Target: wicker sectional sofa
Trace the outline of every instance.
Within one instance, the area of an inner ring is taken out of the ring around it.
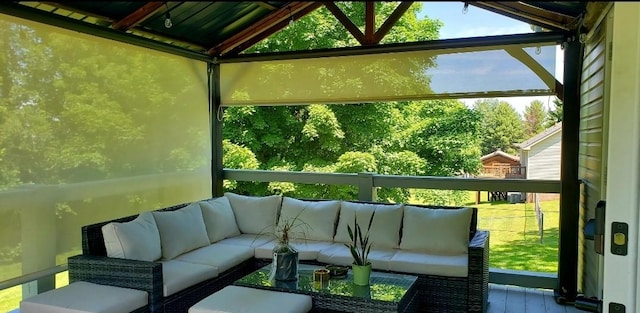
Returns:
[[[477,208],[430,206],[331,200],[304,200],[279,196],[255,197],[226,193],[223,197],[188,203],[82,227],[82,243],[83,253],[69,258],[68,265],[70,282],[81,281],[143,290],[149,293],[149,304],[143,312],[185,312],[195,303],[269,262],[275,241],[273,234],[279,221],[296,216],[304,222],[305,228],[293,236],[292,243],[299,251],[300,262],[349,265],[352,259],[343,243],[347,241],[346,224],[353,224],[354,215],[365,221],[375,209],[376,214],[372,225],[371,236],[374,243],[369,257],[374,270],[414,274],[418,276],[420,312],[486,312],[488,291],[489,231],[477,230]]]

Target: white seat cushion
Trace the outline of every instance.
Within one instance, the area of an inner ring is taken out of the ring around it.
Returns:
[[[232,245],[237,245],[249,247],[258,247],[263,245],[271,241],[275,240],[274,236],[268,235],[243,234],[241,235],[227,238],[216,243]]]
[[[417,250],[426,251],[433,254],[440,254],[457,255],[468,252],[469,240],[469,230],[473,211],[471,208],[449,209],[432,209],[406,205],[404,208],[404,217],[401,242],[399,247],[403,250]]]
[[[325,241],[320,241],[304,240],[299,239],[290,241],[290,245],[294,247],[298,252],[298,256],[299,260],[316,260],[320,251],[329,247],[334,243]],[[255,248],[255,258],[270,259],[273,257],[273,249],[277,242],[274,240],[263,245]]]
[[[468,254],[450,255],[429,254],[423,251],[410,251],[398,250],[391,260],[389,266],[389,270],[398,272],[422,274],[455,277],[468,277]]]
[[[280,195],[276,195],[259,197],[239,195],[234,193],[227,192],[223,195],[228,198],[234,213],[238,227],[243,234],[255,234],[274,233],[278,213],[280,209],[282,198]]]
[[[165,261],[162,261],[163,285],[163,294],[165,297],[201,282],[218,276],[219,272],[217,268],[211,266],[185,262],[174,260],[169,260]]]
[[[279,221],[279,225],[288,220],[291,220],[297,217],[298,221],[294,224],[294,228],[289,236],[291,238],[301,238],[309,240],[324,241],[332,241],[334,236],[335,224],[340,208],[340,201],[335,200],[329,201],[305,201],[287,197],[283,197],[282,206]]]
[[[317,261],[324,263],[347,266],[351,266],[353,262],[353,257],[348,248],[341,243],[334,243],[329,247],[320,251],[318,255]],[[369,255],[369,260],[371,263],[373,269],[384,270],[389,270],[389,263],[398,249],[394,249],[372,248]]]
[[[305,295],[265,290],[236,286],[228,286],[198,302],[188,310],[188,313],[269,313],[277,312],[280,313],[302,313],[309,312],[312,307],[312,297]]]
[[[174,211],[152,211],[159,231],[162,249],[162,255],[165,260],[173,258],[184,253],[210,244],[203,218],[201,209],[199,203],[192,203],[187,206]]]
[[[132,221],[123,223],[115,222],[108,223],[101,228],[108,257],[147,261],[156,261],[162,257],[160,235],[152,212],[143,212]]]
[[[358,203],[343,201],[341,204],[340,215],[334,239],[335,242],[347,243],[351,242],[348,233],[347,225],[350,225],[353,231],[355,231],[354,224],[354,219],[357,215],[358,222],[364,235],[367,231],[368,223],[374,210],[376,211],[371,228],[369,237],[373,247],[380,248],[397,248],[400,242],[400,229],[402,221],[403,211],[403,204],[394,205]]]
[[[20,313],[67,313],[71,312],[78,313],[90,312],[101,313],[115,313],[130,312],[140,308],[148,304],[148,296],[147,292],[139,290],[95,284],[90,282],[78,281],[61,288],[45,292],[23,300],[20,304]]]
[[[236,236],[241,234],[237,226],[234,213],[227,198],[223,196],[213,199],[206,200],[199,202],[202,212],[205,225],[210,242],[213,243],[226,238]]]
[[[208,246],[202,247],[178,256],[175,260],[186,262],[212,266],[217,268],[220,273],[225,271],[253,257],[254,255],[254,249],[250,247],[234,245],[230,245],[218,243],[215,243]]]

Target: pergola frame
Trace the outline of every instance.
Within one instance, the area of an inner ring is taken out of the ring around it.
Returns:
[[[398,44],[335,49],[328,49],[300,52],[290,52],[246,55],[234,57],[219,57],[209,64],[212,90],[211,94],[212,150],[212,195],[217,196],[223,195],[223,182],[225,178],[222,160],[222,132],[223,122],[216,117],[224,110],[220,100],[220,63],[309,58],[320,58],[336,56],[354,55],[451,48],[469,48],[518,43],[531,43],[555,41],[561,44],[564,49],[565,60],[563,84],[557,83],[556,96],[564,101],[562,133],[561,188],[558,282],[557,295],[559,301],[573,301],[577,295],[577,283],[578,275],[576,266],[578,259],[578,247],[580,182],[578,176],[579,124],[580,118],[579,114],[581,62],[582,45],[573,34],[565,32],[551,32],[545,33],[439,40],[406,44]]]
[[[578,231],[580,182],[578,176],[579,103],[582,45],[577,39],[578,35],[568,30],[553,32],[522,35],[512,35],[441,40],[404,44],[376,45],[388,30],[409,6],[399,7],[377,32],[373,30],[373,14],[368,4],[366,17],[368,17],[364,34],[357,32],[339,17],[340,13],[332,9],[332,5],[325,5],[345,26],[363,46],[354,48],[334,49],[241,56],[235,56],[240,52],[287,25],[289,16],[297,19],[319,7],[320,3],[305,6],[300,4],[293,16],[288,12],[278,12],[270,16],[274,23],[263,22],[262,32],[255,36],[247,36],[230,40],[209,49],[207,54],[199,53],[185,49],[179,48],[115,30],[111,30],[49,14],[27,7],[11,3],[0,5],[0,13],[7,14],[109,39],[116,40],[197,60],[208,62],[209,92],[209,106],[212,146],[212,196],[219,196],[223,194],[222,182],[225,178],[223,165],[222,144],[222,132],[223,122],[217,118],[222,110],[220,88],[220,64],[227,62],[239,62],[274,59],[317,58],[336,56],[465,47],[470,48],[499,44],[547,42],[551,39],[563,44],[565,59],[563,88],[558,88],[556,96],[564,100],[562,136],[561,184],[559,262],[557,296],[570,301],[576,298],[577,293]],[[143,10],[113,24],[116,29],[128,29],[159,9],[158,4],[150,4]]]

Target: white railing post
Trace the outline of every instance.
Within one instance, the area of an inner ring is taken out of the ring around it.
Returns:
[[[374,184],[374,173],[370,172],[364,172],[362,173],[358,173],[358,201],[376,201],[377,197],[377,193]]]

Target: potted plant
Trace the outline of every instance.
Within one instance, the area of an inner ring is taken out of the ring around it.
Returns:
[[[347,225],[348,234],[351,240],[350,244],[344,244],[349,248],[354,260],[352,266],[353,277],[355,285],[369,285],[369,280],[371,272],[371,264],[368,259],[368,257],[372,243],[369,239],[369,233],[375,214],[375,210],[371,216],[365,233],[363,234],[360,226],[357,220],[357,214],[354,218],[354,229],[352,229],[350,225]]]
[[[298,252],[294,247],[290,245],[290,240],[294,234],[300,233],[303,237],[305,234],[305,230],[295,231],[299,228],[307,226],[309,225],[304,222],[298,218],[302,212],[301,210],[295,217],[282,218],[277,225],[274,232],[270,232],[266,233],[262,232],[258,236],[262,234],[268,234],[275,238],[277,242],[273,249],[273,266],[270,277],[276,280],[283,281],[288,281],[297,280],[298,276]]]

